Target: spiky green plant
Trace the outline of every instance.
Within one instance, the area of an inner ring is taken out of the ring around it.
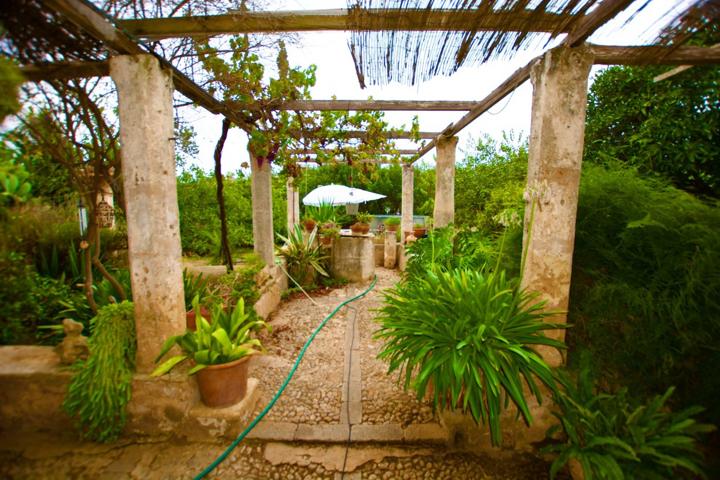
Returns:
[[[401,283],[387,292],[378,319],[381,325],[375,337],[385,341],[378,358],[389,361],[389,372],[398,371],[404,376],[404,387],[416,390],[419,399],[424,397],[429,385],[433,386],[432,406],[449,409],[457,408],[470,413],[475,421],[489,424],[492,443],[498,445],[501,439],[500,416],[511,400],[526,423],[530,424],[532,419],[523,390],[523,383],[527,384],[539,402],[542,398],[537,380],[552,390],[556,388],[552,371],[532,346],[543,345],[560,349],[565,347],[562,342],[546,337],[543,331],[562,327],[542,320],[552,314],[543,310],[544,302],[538,302],[537,296],[519,290],[514,282],[507,279],[503,271],[490,271],[486,268],[480,271],[461,269],[435,270]]]
[[[270,328],[265,322],[257,319],[245,311],[244,300],[240,299],[231,313],[227,312],[221,302],[217,303],[211,311],[211,318],[209,322],[202,316],[199,299],[196,295],[192,302],[196,317],[197,327],[195,331],[188,330],[185,334],[171,337],[165,341],[158,356],[155,361],[159,361],[163,357],[177,344],[181,349],[182,353],[169,358],[152,372],[151,376],[160,376],[166,374],[177,365],[191,358],[195,364],[187,373],[191,375],[211,365],[217,365],[234,361],[261,352],[263,347],[258,339],[252,337],[252,333],[261,328]]]
[[[318,230],[314,230],[305,236],[301,227],[297,224],[292,232],[286,238],[278,233],[278,237],[285,243],[282,247],[278,249],[277,254],[285,259],[289,274],[304,287],[308,286],[313,283],[315,276],[315,272],[327,277],[328,274],[322,263],[327,257],[322,249],[316,240]]]
[[[119,304],[109,304],[100,309],[97,316],[91,321],[92,334],[89,340],[90,355],[86,361],[78,361],[73,367],[74,373],[63,406],[70,416],[76,417],[83,437],[102,442],[112,441],[121,433],[126,421],[126,406],[130,399],[132,379],[135,363],[136,342],[133,304],[127,300]]]
[[[706,478],[702,470],[703,458],[696,445],[700,435],[715,430],[712,425],[698,423],[692,417],[704,409],[697,407],[691,407],[678,412],[671,412],[665,405],[675,389],[671,386],[664,394],[655,396],[646,404],[637,405],[630,400],[626,388],[621,389],[615,394],[596,394],[588,374],[588,368],[581,369],[576,386],[566,381],[564,391],[557,392],[555,402],[561,410],[553,413],[561,423],[549,430],[550,436],[561,427],[565,439],[563,443],[550,446],[545,450],[558,453],[551,467],[552,479],[569,460],[575,459],[581,466],[586,479],[628,480],[633,479],[657,479],[699,477]]]

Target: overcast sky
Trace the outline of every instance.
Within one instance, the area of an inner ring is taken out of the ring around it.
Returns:
[[[450,77],[438,77],[414,87],[393,84],[382,87],[369,87],[364,90],[359,87],[348,45],[348,32],[317,32],[299,34],[299,43],[288,47],[290,65],[306,67],[312,64],[317,65],[317,84],[312,90],[312,99],[329,99],[334,95],[339,99],[366,99],[370,96],[378,100],[481,100],[513,72],[541,53],[541,49],[519,53],[510,61],[493,61],[477,67],[464,67]],[[532,87],[528,81],[461,132],[458,147],[466,151],[472,141],[485,133],[499,139],[505,131],[525,136],[529,134]],[[616,19],[590,38],[593,43],[611,45],[637,45],[653,40],[669,11],[681,11],[689,1],[665,0],[654,0],[649,6],[623,27],[628,14]],[[194,163],[206,170],[213,169],[213,150],[219,134],[222,118],[200,109],[184,109],[183,115],[196,129],[200,153]],[[421,131],[440,131],[463,116],[463,112],[386,112],[385,117],[392,126],[409,125],[414,115],[418,115]],[[239,128],[232,128],[228,137],[223,156],[223,172],[236,172],[242,163],[248,161],[245,135]],[[346,0],[278,0],[271,3],[278,10],[345,8]],[[432,163],[434,151],[424,156],[422,161]],[[398,142],[399,148],[412,148],[415,144]]]

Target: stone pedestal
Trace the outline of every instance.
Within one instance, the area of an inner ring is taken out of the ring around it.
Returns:
[[[454,137],[449,138],[439,137],[437,141],[436,182],[434,214],[434,226],[438,228],[446,226],[454,222],[454,193],[455,159],[456,149],[458,138]]]
[[[254,251],[268,265],[274,265],[274,241],[272,199],[271,169],[268,160],[259,161],[251,152],[251,184]]]
[[[532,68],[531,77],[534,90],[533,99],[527,188],[525,192],[526,208],[525,215],[524,246],[527,250],[522,287],[540,293],[542,299],[547,300],[547,309],[567,311],[569,297],[578,195],[583,149],[588,74],[593,61],[592,52],[586,47],[573,48],[559,47],[550,51]],[[562,363],[562,358],[555,349],[539,349],[549,364],[556,366]],[[567,316],[563,313],[548,320],[554,322],[564,322]],[[564,331],[548,332],[560,339],[564,338]]]
[[[158,60],[150,55],[115,56],[110,59],[110,74],[117,87],[120,125],[121,159],[123,184],[126,201],[129,258],[137,335],[137,371],[150,372],[162,344],[167,337],[181,333],[185,328],[185,316],[178,209],[176,184],[172,95],[172,81],[169,71],[161,69]]]
[[[343,236],[335,240],[332,250],[331,267],[331,273],[334,278],[344,278],[352,282],[361,282],[371,280],[375,273],[375,267],[373,237],[369,235],[367,236]]]
[[[414,197],[414,168],[412,164],[403,164],[402,169],[402,192],[401,215],[401,243],[405,244],[405,233],[413,231],[414,224],[413,221]]]

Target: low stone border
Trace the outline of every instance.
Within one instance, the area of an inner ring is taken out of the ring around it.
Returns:
[[[298,441],[326,443],[347,443],[349,433],[351,442],[364,443],[373,442],[378,443],[418,443],[447,444],[449,440],[448,430],[436,423],[430,424],[413,424],[403,427],[399,424],[377,425],[362,424],[354,425],[335,424],[331,425],[321,425],[299,424],[283,422],[261,422],[248,434],[247,438],[256,440],[289,442]]]

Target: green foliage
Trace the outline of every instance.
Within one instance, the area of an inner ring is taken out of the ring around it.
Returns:
[[[487,233],[497,233],[503,230],[503,218],[514,215],[522,220],[524,207],[522,195],[526,183],[528,154],[527,140],[517,139],[508,133],[499,144],[489,137],[481,138],[473,147],[474,151],[459,164],[456,170],[455,203],[455,224],[461,227],[474,228]]]
[[[336,207],[329,203],[322,203],[317,206],[309,206],[305,207],[305,217],[314,220],[320,225],[328,223],[336,223],[341,216],[340,207]]]
[[[303,287],[308,287],[314,283],[316,273],[327,277],[328,274],[322,263],[326,258],[323,249],[316,240],[317,230],[314,230],[305,236],[301,227],[298,224],[287,238],[278,234],[278,236],[285,244],[277,250],[277,255],[284,259],[289,275]]]
[[[19,93],[19,89],[24,80],[22,75],[13,61],[4,56],[0,56],[0,123],[2,123],[7,116],[14,114],[20,110],[21,106],[18,99]]]
[[[372,222],[373,217],[372,215],[368,213],[361,212],[356,215],[356,220],[358,223],[369,224]]]
[[[428,270],[447,271],[458,268],[479,270],[485,265],[500,265],[501,269],[505,270],[515,276],[519,274],[520,252],[522,237],[522,232],[520,228],[516,227],[508,229],[497,240],[479,231],[447,227],[431,230],[426,237],[417,240],[407,247],[407,261],[405,273],[406,277],[411,279],[417,276],[421,276]]]
[[[402,220],[398,217],[388,217],[384,222],[385,225],[390,227],[395,226],[399,226]]]
[[[595,369],[602,373],[604,382],[634,385],[633,391],[643,396],[664,392],[669,385],[677,385],[676,399],[681,405],[702,404],[713,422],[720,422],[720,411],[716,400],[720,394],[720,380],[715,373],[720,369],[720,356],[716,355],[720,329],[720,218],[720,209],[715,205],[707,204],[660,181],[640,177],[634,170],[586,165],[581,182],[569,319],[576,327],[571,330],[568,341],[576,352],[587,350],[591,352]],[[570,361],[576,361],[578,355],[570,355]]]
[[[235,270],[219,277],[213,280],[209,283],[209,287],[212,293],[209,298],[218,297],[222,298],[225,304],[231,307],[235,305],[242,299],[251,315],[255,315],[252,305],[258,300],[259,296],[256,278],[265,265],[262,259],[253,253],[244,254],[241,266],[236,266]]]
[[[554,391],[555,384],[551,370],[533,348],[539,344],[562,349],[564,344],[545,336],[544,331],[560,327],[543,321],[552,314],[543,311],[543,303],[537,301],[537,296],[519,290],[515,281],[507,279],[504,272],[485,269],[475,271],[466,269],[432,270],[401,283],[385,293],[385,303],[378,318],[381,327],[375,336],[385,341],[378,357],[389,362],[389,372],[398,371],[404,378],[404,387],[415,389],[420,399],[432,384],[434,408],[457,408],[470,413],[476,422],[489,423],[492,444],[499,445],[501,441],[500,416],[510,400],[528,425],[532,420],[523,389],[523,380],[540,402],[541,396],[536,379]]]
[[[194,298],[198,297],[200,304],[204,304],[210,295],[209,288],[209,279],[200,274],[195,274],[189,273],[187,269],[183,269],[183,276],[184,298],[186,308],[190,305]]]
[[[108,305],[100,309],[91,326],[92,334],[89,340],[90,357],[85,361],[78,361],[73,367],[74,372],[63,407],[71,417],[76,417],[82,436],[100,442],[114,441],[122,431],[126,421],[126,406],[131,396],[132,375],[135,367],[135,359],[136,345],[133,306],[131,302],[126,301],[119,304]]]
[[[187,373],[191,375],[211,365],[217,365],[231,362],[261,352],[262,346],[259,340],[251,337],[252,333],[262,328],[271,328],[263,321],[255,318],[244,310],[245,303],[241,298],[231,313],[227,312],[222,303],[217,303],[211,311],[211,317],[210,322],[202,316],[198,297],[194,297],[192,304],[196,314],[196,321],[197,329],[178,336],[171,337],[165,341],[157,358],[156,362],[168,353],[173,346],[177,345],[182,349],[183,354],[171,357],[155,369],[151,375],[156,376],[164,375],[177,365],[191,358],[195,364]]]
[[[659,173],[680,188],[703,195],[720,196],[720,151],[717,147],[720,143],[720,98],[717,94],[720,83],[720,68],[716,66],[698,66],[660,82],[652,81],[655,76],[666,71],[666,67],[613,67],[603,70],[595,78],[589,92],[585,140],[585,160],[601,163],[618,160],[638,167],[642,173]]]
[[[581,370],[576,386],[566,382],[565,391],[557,394],[555,400],[561,411],[553,413],[558,419],[564,435],[564,443],[550,446],[547,450],[559,453],[551,466],[551,479],[571,459],[578,461],[587,480],[595,478],[617,480],[627,479],[706,478],[702,470],[702,454],[696,447],[701,435],[714,430],[713,426],[699,423],[692,418],[703,409],[694,406],[676,413],[669,411],[665,406],[674,389],[670,388],[663,394],[654,397],[644,404],[637,404],[631,401],[625,387],[614,394],[597,393],[594,389],[587,370]],[[557,425],[550,432],[557,430]]]
[[[220,225],[216,195],[216,184],[214,176],[195,167],[181,173],[178,177],[178,200],[180,216],[180,230],[183,253],[215,257],[219,260],[220,242]],[[235,251],[253,246],[252,231],[252,213],[250,180],[239,173],[238,176],[227,176],[224,181],[224,193],[227,213],[229,242],[231,250]],[[286,227],[286,200],[284,179],[278,176],[273,176],[273,224],[275,231],[284,231]]]

